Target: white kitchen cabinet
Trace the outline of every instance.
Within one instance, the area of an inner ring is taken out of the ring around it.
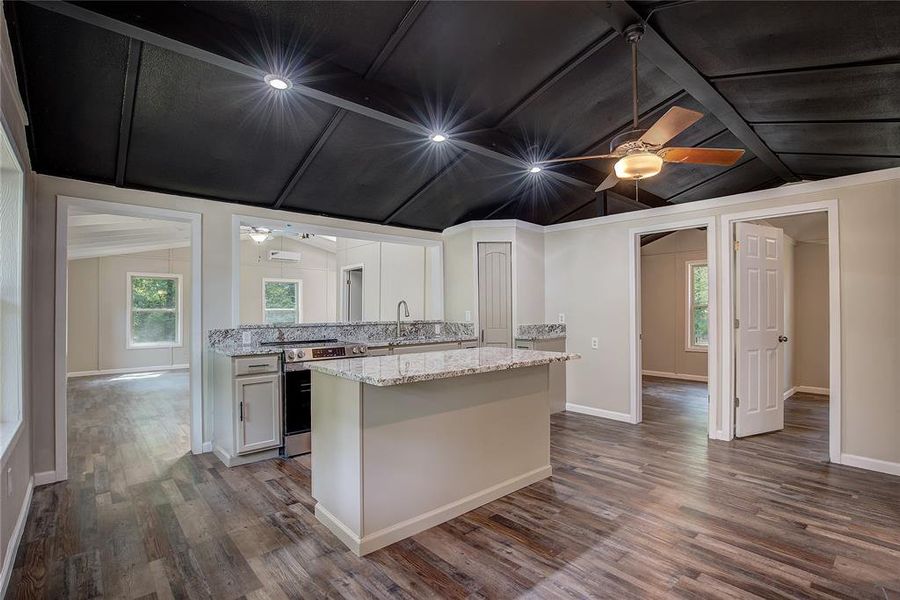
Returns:
[[[277,457],[282,443],[282,388],[280,354],[276,352],[263,355],[232,357],[213,352],[210,355],[210,382],[212,387],[213,439],[213,452],[229,467]]]
[[[237,404],[235,430],[237,436],[236,443],[236,453],[240,455],[279,447],[281,443],[281,377],[279,373],[262,375],[251,375],[234,378],[234,399]]]

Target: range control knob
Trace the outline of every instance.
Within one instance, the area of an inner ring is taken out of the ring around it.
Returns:
[[[354,346],[352,349],[352,353],[354,354],[358,354],[359,353],[359,349],[358,346]]]
[[[297,354],[296,350],[290,349],[292,350],[287,351],[287,358],[290,362],[291,361],[295,359]]]
[[[297,350],[296,351],[296,357],[298,360],[303,358],[305,355],[305,354],[304,350],[300,349],[299,349]]]

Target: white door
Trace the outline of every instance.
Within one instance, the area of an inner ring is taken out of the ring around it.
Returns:
[[[281,445],[281,415],[280,374],[275,373],[267,375],[235,377],[235,399],[237,411],[237,454],[249,453],[277,447]]]
[[[783,387],[784,374],[783,343],[788,340],[784,335],[784,299],[783,230],[747,223],[737,223],[737,261],[736,298],[738,319],[737,328],[736,391],[736,435],[740,437],[784,429]]]
[[[507,242],[478,243],[478,289],[480,338],[481,346],[510,347],[512,343],[511,266],[511,244]]]

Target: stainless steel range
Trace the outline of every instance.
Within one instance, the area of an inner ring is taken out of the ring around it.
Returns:
[[[359,357],[367,355],[367,347],[362,344],[349,344],[333,339],[322,339],[298,342],[272,342],[263,344],[282,347],[283,393],[283,441],[282,456],[293,456],[311,452],[311,376],[307,363],[314,361]]]

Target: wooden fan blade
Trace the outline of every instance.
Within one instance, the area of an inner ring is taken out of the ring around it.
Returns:
[[[604,154],[600,155],[589,155],[573,157],[568,157],[539,161],[534,164],[540,165],[555,163],[600,159],[609,158],[618,158],[620,155],[612,154]]]
[[[616,176],[615,172],[609,174],[607,178],[595,189],[595,192],[603,191],[611,188],[615,186],[619,181],[618,177]]]
[[[661,146],[692,125],[701,118],[704,117],[702,113],[676,106],[671,108],[641,136],[640,141],[651,146]]]
[[[736,163],[746,151],[742,149],[697,148],[687,148],[672,147],[659,150],[658,155],[663,158],[665,162],[674,163],[682,163],[705,164],[723,166],[730,166]]]

